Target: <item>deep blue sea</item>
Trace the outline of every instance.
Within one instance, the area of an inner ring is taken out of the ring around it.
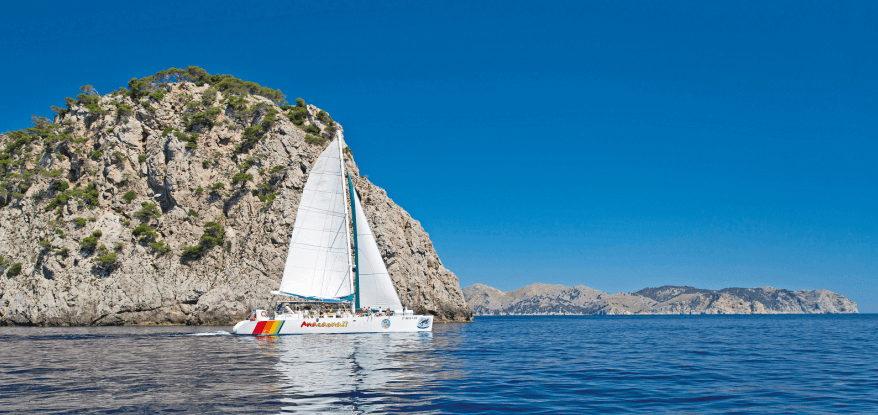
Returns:
[[[245,337],[229,336],[230,327],[178,327],[0,328],[0,413],[215,413],[667,413],[684,414],[719,413],[878,413],[878,315],[797,315],[793,316],[634,316],[478,317],[472,324],[436,324],[432,333]]]

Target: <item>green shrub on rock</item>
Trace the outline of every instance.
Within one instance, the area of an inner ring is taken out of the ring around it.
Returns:
[[[242,142],[237,145],[235,149],[235,153],[240,153],[245,152],[258,142],[265,132],[262,125],[258,125],[245,128],[242,137]]]
[[[241,164],[236,167],[242,172],[246,171],[247,170],[251,167],[256,164],[256,161],[252,158],[248,158]]]
[[[100,255],[96,259],[99,264],[103,267],[107,267],[115,263],[117,257],[117,253],[112,253],[102,244],[98,249]]]
[[[137,197],[136,193],[132,191],[128,191],[123,195],[123,199],[127,202],[125,203],[130,203]]]
[[[117,122],[121,120],[121,119],[129,116],[133,114],[133,110],[132,107],[126,104],[122,104],[117,107],[116,120]]]
[[[50,107],[52,111],[58,114],[60,119],[64,118],[64,116],[70,111],[67,109],[65,109],[51,105]]]
[[[214,87],[210,87],[202,93],[201,102],[204,107],[210,107],[215,102],[217,94],[217,89]]]
[[[323,145],[327,140],[327,139],[320,136],[318,136],[310,134],[306,134],[305,141],[310,144],[317,145]]]
[[[193,246],[184,246],[182,254],[182,257],[187,258],[197,258],[203,255],[205,251],[216,246],[223,246],[225,241],[223,240],[225,231],[219,223],[211,221],[204,224],[204,232],[200,238],[200,244]]]
[[[99,237],[93,236],[89,236],[84,238],[83,238],[80,244],[81,249],[85,250],[89,250],[93,249],[97,246],[98,238]]]
[[[95,89],[90,85],[86,85],[80,88],[84,93],[77,95],[77,99],[76,103],[82,104],[89,112],[100,116],[108,113],[108,111],[102,109],[99,104],[100,97]]]
[[[135,213],[135,217],[143,221],[147,221],[154,217],[158,218],[162,215],[158,209],[156,204],[145,202],[141,202],[142,209]]]
[[[328,125],[330,125],[334,124],[334,122],[327,112],[323,110],[319,110],[316,116],[319,120]]]
[[[307,116],[307,109],[303,106],[298,106],[294,107],[290,107],[286,114],[287,118],[296,125],[300,126],[304,124]]]
[[[302,129],[307,133],[318,135],[319,135],[321,131],[320,128],[315,125],[311,124],[309,124]]]
[[[204,224],[204,232],[200,239],[201,244],[207,249],[209,249],[215,246],[219,246],[223,245],[224,229],[219,223],[211,221]]]
[[[150,239],[155,240],[158,236],[157,232],[153,228],[147,224],[141,222],[132,232],[133,236],[140,238],[140,242],[146,242],[150,240]]]
[[[55,180],[52,184],[50,188],[50,189],[55,191],[58,192],[63,192],[69,189],[69,187],[70,187],[68,182],[64,180]]]
[[[165,245],[163,241],[157,241],[155,242],[150,244],[150,245],[153,249],[153,250],[161,255],[168,253],[171,249],[166,245]]]
[[[270,108],[268,112],[263,119],[261,123],[265,130],[269,130],[274,123],[275,123],[278,112],[275,108]]]
[[[57,207],[65,206],[74,195],[74,192],[65,189],[65,190],[58,192],[53,200],[49,204],[45,209],[47,212]]]
[[[194,246],[184,246],[181,256],[185,258],[196,258],[201,256],[204,250],[203,246],[199,244]]]
[[[232,176],[232,184],[237,184],[235,183],[249,181],[253,179],[253,175],[252,174],[242,173],[238,173]]]
[[[6,274],[8,278],[12,278],[18,276],[21,272],[22,267],[21,263],[16,263],[12,265],[11,265],[8,270]]]
[[[98,203],[99,190],[96,189],[96,185],[93,183],[89,183],[85,190],[82,193],[82,198],[89,207],[96,207]]]
[[[258,195],[259,200],[265,204],[265,206],[268,206],[272,204],[276,197],[276,196],[280,194],[278,192],[274,192],[264,196],[260,195],[259,197]]]
[[[286,103],[285,96],[281,91],[263,87],[255,83],[241,80],[231,75],[224,75],[220,74],[212,75],[202,68],[195,66],[190,66],[185,69],[171,68],[159,72],[154,75],[141,78],[133,78],[129,81],[127,95],[137,100],[148,95],[158,101],[164,97],[164,84],[172,82],[180,82],[184,81],[193,82],[199,86],[206,84],[212,85],[202,94],[202,101],[210,101],[210,95],[214,95],[219,92],[226,96],[245,96],[250,94],[263,96],[279,104]]]
[[[216,119],[222,110],[218,107],[211,107],[204,111],[190,116],[186,126],[186,131],[197,131],[210,130],[215,124]]]
[[[194,133],[189,134],[185,134],[178,131],[174,131],[174,136],[182,142],[186,142],[186,148],[197,148],[197,141],[198,134]]]

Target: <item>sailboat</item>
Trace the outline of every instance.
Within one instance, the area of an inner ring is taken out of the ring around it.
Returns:
[[[340,133],[319,156],[308,177],[297,213],[279,289],[270,294],[291,297],[290,301],[280,301],[275,311],[256,308],[249,318],[236,324],[232,333],[240,335],[274,335],[320,333],[355,333],[432,331],[433,315],[415,315],[413,311],[403,307],[392,282],[349,174],[346,170],[342,153],[343,143]],[[350,252],[352,236],[354,252]]]

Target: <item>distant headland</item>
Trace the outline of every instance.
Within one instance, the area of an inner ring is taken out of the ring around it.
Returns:
[[[513,291],[505,292],[483,284],[475,284],[463,289],[465,298],[475,315],[663,315],[686,314],[819,314],[858,313],[857,303],[839,294],[823,289],[793,291],[769,287],[747,288],[728,288],[720,290],[699,289],[687,286],[664,286],[656,288],[646,288],[633,293],[622,292],[610,294],[581,285],[573,287],[535,283]]]

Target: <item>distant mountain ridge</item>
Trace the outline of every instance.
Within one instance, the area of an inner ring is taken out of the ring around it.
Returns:
[[[633,293],[607,293],[581,285],[572,287],[539,283],[535,283],[510,292],[505,292],[483,284],[475,284],[463,289],[464,296],[475,315],[537,315],[566,314],[604,315],[655,314],[821,314],[858,313],[857,304],[842,295],[823,289],[794,291],[769,287],[745,288],[728,288],[720,290],[701,289],[688,286],[663,286],[655,288],[646,288]]]

